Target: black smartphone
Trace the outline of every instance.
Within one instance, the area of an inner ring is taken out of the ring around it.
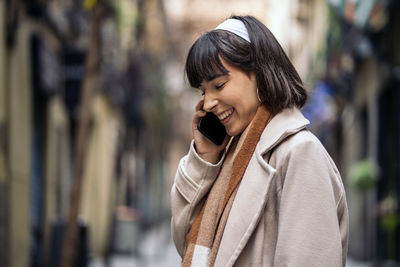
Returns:
[[[201,118],[197,126],[198,130],[205,136],[215,144],[220,146],[223,142],[227,134],[225,128],[219,120],[217,116],[210,112],[208,112],[205,116]]]

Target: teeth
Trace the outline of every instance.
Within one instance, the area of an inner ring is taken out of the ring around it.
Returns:
[[[233,113],[233,109],[231,109],[227,111],[218,116],[219,120],[223,120]]]

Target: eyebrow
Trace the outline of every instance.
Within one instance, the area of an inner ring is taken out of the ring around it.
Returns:
[[[229,72],[226,74],[221,73],[215,74],[208,79],[207,81],[210,82],[215,79],[219,77],[224,76],[229,74]]]

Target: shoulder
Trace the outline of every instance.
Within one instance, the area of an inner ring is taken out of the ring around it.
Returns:
[[[316,136],[306,129],[297,132],[293,134],[288,136],[275,145],[271,152],[280,158],[286,158],[292,156],[296,154],[301,154],[305,153],[308,154],[312,153],[316,153],[324,155],[324,157],[329,156],[327,152],[324,147]]]
[[[282,184],[286,179],[295,180],[300,179],[304,182],[316,185],[322,183],[330,186],[327,187],[333,188],[337,200],[344,192],[344,188],[340,174],[334,162],[318,138],[308,130],[306,129],[289,136],[280,142],[271,152],[269,163],[273,165],[282,180]]]
[[[302,164],[309,164],[311,168],[322,168],[324,167],[328,169],[336,176],[341,177],[335,163],[323,145],[317,137],[307,129],[305,129],[289,137],[286,142],[282,142],[282,149],[287,156],[285,157],[289,160],[300,160]]]

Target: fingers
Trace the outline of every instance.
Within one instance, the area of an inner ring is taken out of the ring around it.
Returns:
[[[206,112],[202,110],[197,110],[194,115],[193,118],[193,130],[197,130],[197,126],[201,118],[205,116],[206,114]]]
[[[195,108],[196,111],[203,110],[204,100],[200,100],[197,104]]]
[[[195,107],[196,111],[193,118],[193,128],[196,128],[197,130],[197,125],[201,117],[203,117],[207,114],[206,113],[203,109],[204,100],[200,100]]]

